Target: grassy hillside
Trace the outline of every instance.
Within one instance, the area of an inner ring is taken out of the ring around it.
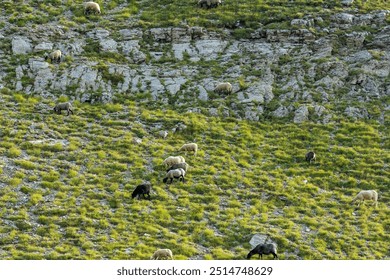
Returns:
[[[34,25],[57,22],[70,28],[76,28],[88,23],[113,30],[132,27],[154,27],[175,26],[185,23],[192,25],[204,26],[208,28],[236,28],[238,21],[241,28],[257,28],[261,25],[265,25],[269,28],[289,27],[290,20],[309,16],[313,18],[320,16],[325,20],[324,25],[329,24],[329,15],[347,10],[359,13],[366,13],[374,10],[389,9],[389,3],[385,0],[355,0],[352,6],[348,7],[342,5],[340,0],[247,0],[243,1],[235,0],[225,0],[218,9],[200,9],[197,5],[198,0],[146,0],[140,1],[134,0],[94,1],[100,4],[104,20],[100,20],[101,16],[90,16],[86,18],[83,13],[83,0],[72,1],[68,0],[52,0],[48,1],[3,1],[3,7],[5,15],[10,16],[10,22],[20,27],[33,24]],[[15,2],[20,2],[16,6]]]
[[[111,104],[81,104],[74,101],[75,115],[68,116],[52,114],[53,102],[37,96],[27,96],[4,89],[0,93],[2,107],[0,121],[0,259],[148,259],[156,248],[171,247],[176,259],[244,259],[249,249],[249,239],[255,233],[267,233],[278,243],[281,259],[388,259],[390,219],[388,186],[390,182],[389,159],[389,123],[387,118],[383,126],[373,122],[352,122],[340,119],[326,125],[307,123],[299,125],[269,122],[252,122],[228,118],[224,119],[166,109],[160,109],[124,100]],[[161,162],[169,155],[178,155],[178,149],[182,144],[195,140],[200,148],[197,157],[182,154],[190,165],[186,183],[162,184],[165,170]],[[380,203],[376,209],[366,204],[357,209],[349,203],[360,189],[377,189]],[[142,181],[150,181],[153,186],[152,200],[131,200],[131,191]],[[318,161],[310,165],[304,161],[304,154],[309,150],[317,151]],[[158,138],[158,131],[167,129],[170,133],[167,139]],[[175,133],[170,130],[178,124],[184,124],[187,128]]]
[[[225,0],[223,6],[208,10],[196,7],[197,0],[131,0],[101,1],[102,15],[83,15],[82,0],[53,0],[48,1],[2,1],[0,28],[1,82],[0,89],[0,259],[148,259],[157,248],[171,248],[176,259],[244,259],[251,246],[248,242],[254,233],[269,234],[278,245],[280,259],[389,259],[390,222],[389,113],[384,108],[389,96],[364,98],[349,95],[347,86],[334,94],[324,108],[343,113],[348,105],[366,109],[371,117],[381,120],[355,121],[333,114],[327,124],[321,124],[312,113],[309,121],[299,124],[287,123],[291,116],[280,119],[273,118],[267,113],[257,122],[242,120],[234,110],[245,112],[246,107],[236,101],[234,96],[222,97],[211,92],[208,101],[193,100],[196,94],[172,95],[168,92],[160,93],[167,103],[152,99],[148,90],[124,96],[116,95],[112,103],[82,103],[71,99],[79,84],[72,85],[63,91],[50,92],[62,101],[72,100],[76,114],[69,116],[53,114],[54,100],[16,90],[14,83],[19,79],[24,89],[34,83],[35,76],[21,73],[29,67],[29,58],[42,56],[40,52],[12,55],[12,35],[30,34],[35,44],[41,41],[56,42],[77,40],[93,29],[108,29],[111,38],[121,41],[120,29],[184,26],[204,26],[210,32],[226,28],[235,29],[230,39],[243,38],[261,26],[270,29],[297,28],[290,25],[292,19],[322,17],[310,31],[321,37],[322,28],[331,26],[331,15],[342,12],[361,13],[390,8],[388,0],[355,0],[351,7],[345,7],[338,1],[312,0]],[[185,66],[202,69],[192,79],[218,78],[241,61],[242,75],[237,78],[240,89],[244,89],[265,75],[244,53],[235,55],[232,60],[192,61],[187,57],[180,61],[168,55],[155,62],[150,52],[161,51],[165,55],[171,52],[169,44],[163,50],[145,35],[139,45],[147,55],[145,64],[168,65],[177,70]],[[290,92],[290,88],[282,89],[284,80],[293,75],[304,59],[305,83],[310,85],[326,75],[330,67],[348,69],[335,44],[330,57],[310,60],[300,56],[301,44],[294,51],[275,62],[270,69],[275,76],[273,95],[278,96]],[[139,64],[130,64],[120,51],[114,53],[101,51],[98,40],[85,37],[86,44],[82,52],[73,57],[68,54],[59,66],[49,65],[56,73],[86,61],[94,61],[102,80],[111,81],[113,88],[123,81],[123,76],[109,71],[112,62],[139,69]],[[185,183],[178,182],[168,185],[162,183],[166,168],[161,163],[169,155],[183,155],[190,166]],[[367,203],[357,208],[350,203],[352,199],[361,189],[376,189],[379,194],[379,204],[376,209]],[[136,185],[146,181],[151,182],[153,191],[151,200],[131,200],[131,194]],[[195,141],[200,149],[197,156],[177,152],[180,146]],[[369,49],[373,62],[387,59],[385,51]],[[376,32],[382,27],[358,25],[347,31]],[[303,157],[309,149],[317,152],[317,162],[310,164]],[[366,71],[359,61],[349,73],[353,77]],[[276,98],[264,108],[271,113],[279,107],[280,101]],[[219,113],[238,117],[213,117],[209,110],[211,105]],[[344,45],[344,29],[332,30],[341,38],[339,45]],[[284,105],[299,107],[299,101],[287,98]],[[170,133],[165,140],[158,136],[162,129]],[[319,93],[311,92],[314,102],[323,98]],[[74,35],[63,38],[67,30]],[[178,126],[183,127],[180,131],[172,132]],[[90,94],[103,94],[99,90]],[[379,82],[390,78],[380,77]]]

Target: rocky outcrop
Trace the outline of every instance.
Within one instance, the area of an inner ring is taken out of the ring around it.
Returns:
[[[144,92],[148,102],[159,101],[168,105],[174,102],[175,107],[195,111],[199,104],[209,107],[210,114],[232,115],[257,121],[265,117],[288,118],[297,123],[308,121],[329,122],[333,115],[342,114],[353,119],[370,118],[369,110],[356,109],[371,106],[381,106],[379,101],[389,96],[390,50],[390,27],[385,23],[389,11],[379,11],[364,15],[341,13],[333,15],[330,26],[325,27],[322,18],[292,19],[290,29],[272,29],[260,28],[252,32],[244,39],[234,39],[233,30],[211,31],[201,27],[182,27],[142,29],[121,29],[114,36],[109,30],[93,29],[82,35],[73,30],[55,29],[57,38],[53,38],[53,27],[41,25],[36,30],[29,33],[6,35],[3,29],[0,35],[10,41],[10,50],[7,44],[1,44],[0,60],[12,66],[15,73],[0,72],[0,88],[6,87],[29,94],[38,94],[55,99],[61,94],[66,94],[72,99],[91,102],[110,102],[116,94],[134,96]],[[43,54],[59,48],[65,56],[61,64],[52,64],[44,60]],[[233,86],[233,93],[229,96],[214,94],[213,89],[220,81],[229,81]],[[11,56],[25,57],[21,64],[16,65],[9,62]],[[376,32],[356,31],[356,26],[371,26]],[[343,5],[349,6],[353,1],[343,1]],[[339,106],[327,106],[335,102]]]

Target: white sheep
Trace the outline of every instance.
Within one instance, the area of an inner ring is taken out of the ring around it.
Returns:
[[[183,151],[187,152],[189,151],[194,152],[194,156],[195,155],[197,154],[198,146],[196,143],[187,143],[189,144],[184,144],[179,150],[179,151]]]
[[[51,54],[46,54],[45,56],[45,60],[50,59],[51,63],[55,62],[60,63],[61,61],[62,54],[60,50],[56,50],[50,53]]]
[[[69,113],[72,113],[73,114],[72,108],[73,110],[73,108],[70,102],[67,102],[63,103],[58,103],[53,109],[53,111],[59,113],[57,114],[61,114],[62,109],[67,111],[67,115],[69,115]]]
[[[158,134],[161,138],[166,139],[167,135],[168,137],[168,132],[166,130],[162,130],[158,132]]]
[[[377,205],[378,195],[376,191],[374,190],[361,190],[352,201],[352,203],[356,203],[354,202],[358,201],[358,207],[362,201],[364,203],[365,200],[371,200],[373,201],[372,205],[375,205],[375,208]]]
[[[164,160],[163,163],[166,167],[169,167],[175,164],[182,163],[180,162],[185,162],[185,159],[181,156],[170,156]]]
[[[220,6],[218,5],[222,5],[222,0],[199,0],[198,3],[199,6],[201,7],[210,8],[214,8]]]
[[[84,5],[84,14],[88,15],[89,14],[93,12],[95,14],[100,14],[101,12],[99,4],[95,2],[89,1],[91,2],[86,2]]]
[[[166,177],[163,179],[163,183],[167,183],[168,179],[170,179],[170,182],[168,183],[172,183],[172,182],[174,178],[180,180],[184,182],[185,181],[184,177],[186,173],[183,168],[178,168],[180,169],[174,169],[167,172]]]
[[[172,259],[173,261],[173,255],[171,250],[169,249],[157,249],[150,258],[151,260],[166,259]]]
[[[220,83],[215,87],[214,92],[219,93],[223,93],[227,94],[231,93],[233,88],[232,89],[232,85],[228,82],[224,82],[226,83]]]

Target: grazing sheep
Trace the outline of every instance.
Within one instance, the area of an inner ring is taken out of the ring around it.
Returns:
[[[170,182],[168,183],[172,183],[173,179],[178,179],[184,182],[185,181],[184,177],[186,173],[183,168],[178,168],[180,169],[174,169],[167,172],[166,176],[163,180],[163,183],[167,183],[168,179],[170,179]]]
[[[168,173],[171,170],[182,168],[185,172],[187,172],[189,165],[185,162],[180,162],[182,163],[175,164],[170,167],[167,171]]]
[[[305,160],[309,162],[310,164],[311,162],[316,160],[316,156],[314,152],[312,151],[308,152],[305,156]]]
[[[95,14],[100,14],[101,12],[99,4],[95,2],[89,1],[91,2],[86,2],[84,6],[84,14],[87,15],[93,12]]]
[[[228,82],[224,82],[226,83],[220,83],[215,87],[214,92],[217,93],[223,93],[228,94],[232,92],[232,85]]]
[[[361,190],[352,201],[352,203],[355,203],[355,201],[358,201],[358,207],[362,201],[364,203],[365,200],[371,200],[373,201],[372,205],[376,205],[374,206],[377,207],[378,194],[377,193],[375,190]]]
[[[166,139],[167,135],[168,137],[168,132],[165,130],[161,130],[163,131],[159,131],[158,134],[161,138]]]
[[[62,54],[60,50],[56,50],[50,53],[51,54],[46,54],[45,56],[45,60],[50,59],[51,63],[55,62],[60,63],[61,61]]]
[[[56,113],[61,114],[62,109],[63,110],[67,110],[67,117],[71,111],[72,115],[73,114],[72,107],[71,103],[70,102],[66,102],[64,103],[59,103],[53,108],[54,112],[58,112]]]
[[[199,0],[198,3],[198,5],[202,8],[215,8],[219,6],[220,5],[222,5],[222,0]]]
[[[146,198],[145,195],[148,195],[148,199],[150,199],[150,195],[151,185],[148,183],[143,183],[145,184],[141,184],[136,187],[132,194],[132,198],[138,197],[138,199],[140,199],[142,194],[144,199]]]
[[[259,258],[263,259],[262,258],[262,255],[265,254],[265,255],[272,254],[274,258],[278,258],[277,253],[277,247],[275,243],[270,243],[266,244],[260,244],[258,245],[248,253],[247,258],[248,259],[250,259],[252,255],[257,254],[259,254]]]
[[[157,249],[153,254],[150,259],[152,260],[165,259],[172,259],[173,261],[173,255],[171,250],[169,249]]]
[[[190,35],[192,40],[194,40],[200,38],[204,35],[205,35],[205,31],[202,27],[194,26],[192,27],[186,24],[187,34]]]
[[[190,151],[194,152],[195,157],[198,149],[198,145],[195,143],[187,143],[189,144],[185,144],[178,150],[181,151]]]
[[[164,160],[163,163],[166,167],[169,167],[175,164],[182,163],[180,162],[185,162],[185,159],[181,156],[170,156]]]

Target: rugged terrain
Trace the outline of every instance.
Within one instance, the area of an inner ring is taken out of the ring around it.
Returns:
[[[4,259],[146,259],[158,247],[170,247],[177,259],[243,259],[250,247],[248,241],[254,233],[268,233],[278,245],[282,259],[389,259],[389,186],[390,6],[386,1],[226,1],[220,8],[207,10],[198,8],[195,1],[172,1],[101,1],[102,15],[84,16],[81,1],[4,1],[0,24],[0,200],[2,222],[0,228],[0,257]],[[181,144],[196,141],[201,149],[196,157],[182,154],[191,166],[186,183],[162,184],[164,173],[163,158],[177,153]],[[376,209],[367,204],[355,209],[350,202],[360,189],[377,189],[380,199]],[[135,185],[150,180],[154,189],[151,201],[130,200]],[[55,102],[67,100],[73,102],[75,114],[68,116],[52,114]],[[228,95],[213,93],[214,87],[223,80],[233,84],[233,93]],[[51,63],[43,57],[54,49],[61,49],[63,56],[60,64]],[[310,165],[303,160],[307,150],[315,150],[319,159]],[[163,131],[169,132],[166,138],[160,137]]]

